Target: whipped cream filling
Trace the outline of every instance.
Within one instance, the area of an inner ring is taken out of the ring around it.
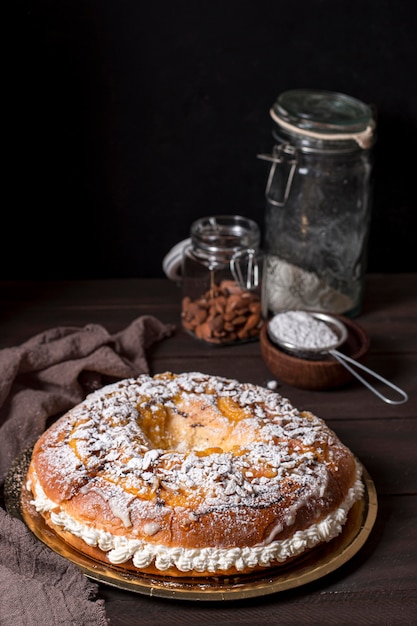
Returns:
[[[80,523],[59,509],[59,505],[48,498],[37,480],[35,486],[36,498],[31,502],[39,513],[49,513],[52,522],[66,531],[83,540],[87,545],[97,547],[106,553],[108,560],[115,565],[120,565],[131,559],[134,566],[140,570],[154,563],[155,567],[162,572],[174,567],[183,572],[212,572],[225,571],[233,567],[240,571],[258,566],[268,566],[277,561],[282,562],[299,555],[323,542],[328,542],[340,534],[352,505],[363,496],[364,486],[361,478],[362,470],[358,463],[356,480],[339,508],[317,523],[304,530],[296,531],[292,537],[282,540],[272,540],[269,544],[246,547],[223,548],[209,547],[192,549],[180,547],[171,547],[115,535],[105,531]],[[26,488],[31,492],[31,485],[29,481]]]

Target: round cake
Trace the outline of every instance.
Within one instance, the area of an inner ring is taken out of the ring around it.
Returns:
[[[143,375],[106,386],[90,395],[58,420],[43,434],[34,446],[26,482],[32,505],[48,525],[66,542],[93,559],[138,572],[180,577],[235,575],[277,566],[335,537],[341,532],[349,511],[364,492],[360,465],[351,452],[321,419],[306,411],[300,412],[278,393],[263,387],[197,372],[177,374],[166,372],[153,376]]]

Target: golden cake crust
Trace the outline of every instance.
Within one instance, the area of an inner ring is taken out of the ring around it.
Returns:
[[[284,562],[339,534],[351,505],[363,495],[359,466],[349,449],[345,447],[323,421],[308,412],[300,412],[278,394],[262,387],[197,372],[178,374],[168,372],[152,377],[145,375],[110,385],[96,392],[61,418],[42,435],[34,447],[27,480],[36,508],[46,521],[65,541],[93,558],[141,572],[174,576],[225,575],[248,572]]]

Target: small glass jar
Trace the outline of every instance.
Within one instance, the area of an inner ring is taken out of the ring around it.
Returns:
[[[199,219],[192,224],[190,242],[183,248],[181,277],[182,289],[182,302],[181,317],[183,327],[196,338],[213,345],[230,345],[258,339],[263,321],[261,299],[262,285],[262,269],[263,255],[259,248],[260,242],[260,231],[258,225],[252,220],[236,215],[219,215]]]
[[[371,213],[372,167],[371,155],[375,125],[371,108],[358,100],[340,93],[312,90],[293,90],[281,93],[270,111],[274,123],[273,136],[275,144],[271,155],[257,155],[272,162],[266,188],[265,233],[265,275],[267,308],[271,314],[288,309],[303,309],[329,312],[354,317],[361,312],[367,256],[367,245]]]

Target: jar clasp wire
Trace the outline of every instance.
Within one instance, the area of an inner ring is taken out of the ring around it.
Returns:
[[[268,161],[272,163],[267,182],[265,194],[266,198],[270,204],[280,207],[284,207],[288,199],[292,184],[297,165],[297,158],[294,148],[288,144],[278,145],[274,145],[272,155],[266,154],[258,154],[257,158]],[[285,162],[290,166],[287,178],[283,199],[282,201],[278,201],[273,198],[271,194],[271,189],[276,170],[277,164],[282,164]],[[289,159],[288,156],[294,157]]]
[[[256,251],[253,249],[248,249],[236,251],[230,261],[230,267],[232,275],[235,280],[243,290],[247,290],[256,289],[259,284],[259,270],[258,263],[256,259]],[[242,270],[243,260],[245,263],[245,271],[246,279]]]

